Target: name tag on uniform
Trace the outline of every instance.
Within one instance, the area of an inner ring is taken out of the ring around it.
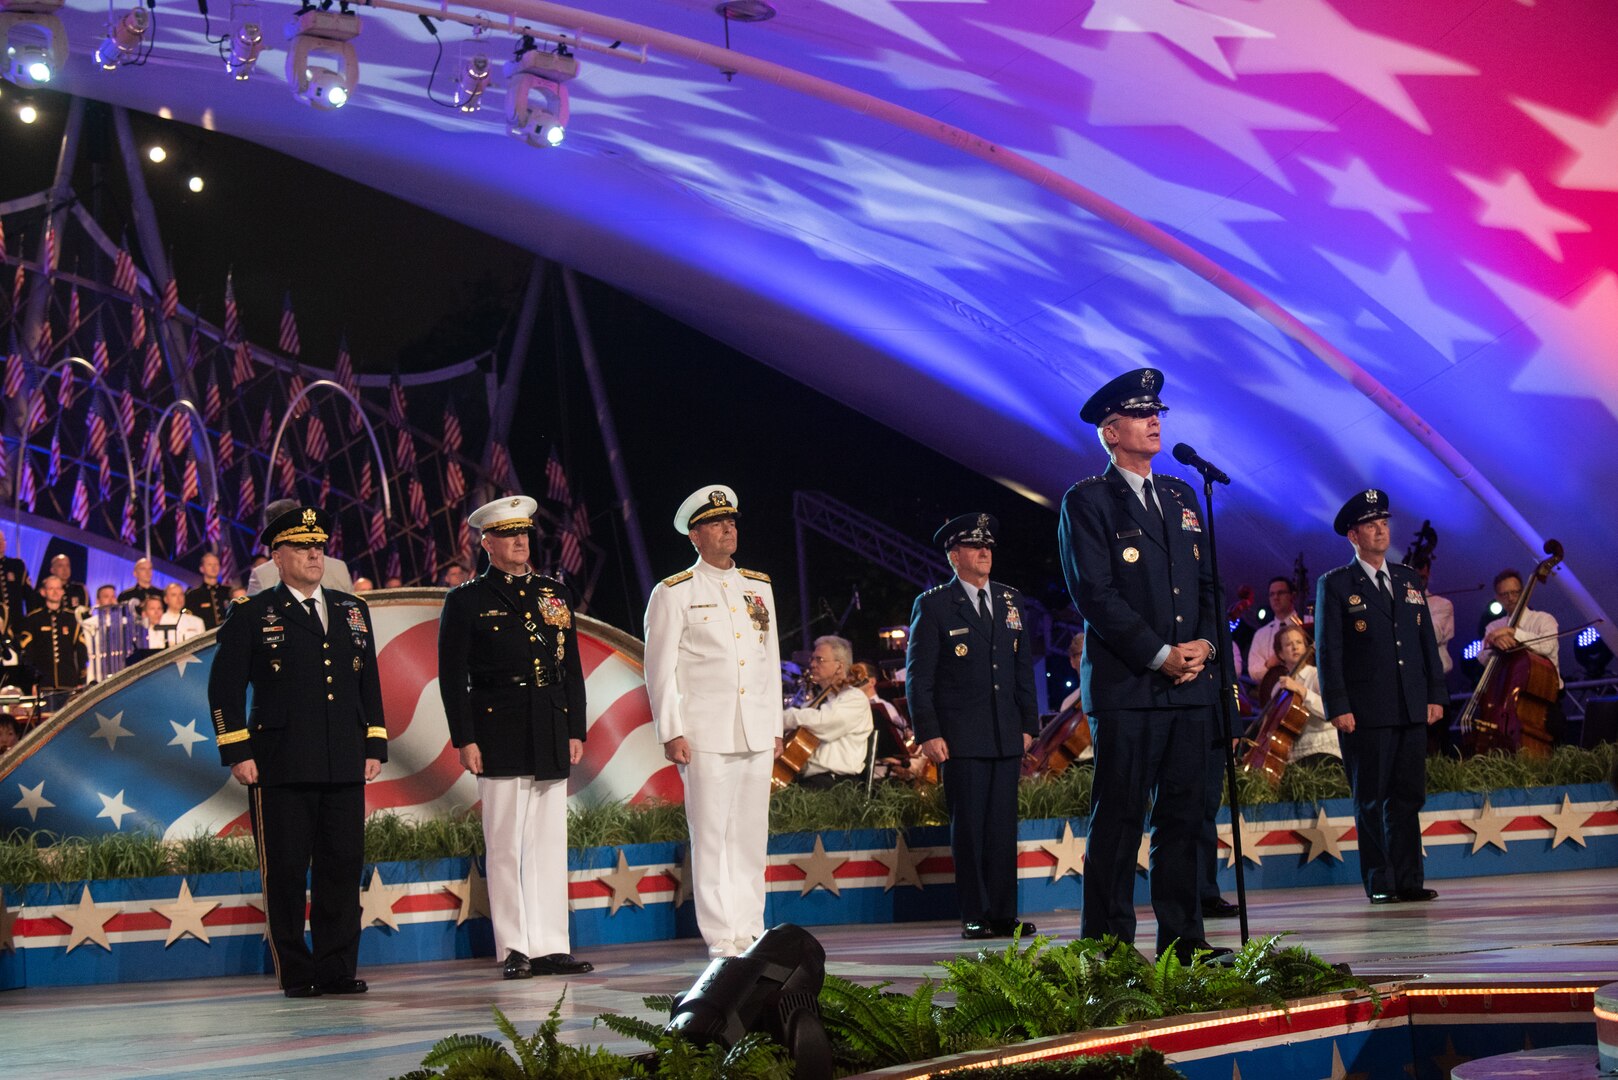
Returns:
[[[271,645],[277,645],[283,642],[285,637],[285,628],[282,626],[266,626],[262,628],[263,637],[260,639],[263,643]]]
[[[1115,533],[1115,539],[1123,540],[1141,536],[1143,531],[1137,528],[1120,531]]]
[[[1347,609],[1350,613],[1367,611],[1367,605],[1363,604],[1349,606]]]
[[[971,628],[965,627],[960,628],[952,629],[948,632],[949,636],[956,636],[968,634]]]
[[[689,605],[687,606],[692,609],[715,608],[719,606],[715,603],[707,603],[703,604],[695,604]]]

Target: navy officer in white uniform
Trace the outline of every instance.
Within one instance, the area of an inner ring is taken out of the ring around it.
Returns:
[[[697,490],[682,503],[674,519],[675,529],[689,538],[699,557],[691,567],[664,580],[652,590],[645,617],[645,678],[658,738],[668,759],[678,765],[684,782],[697,921],[711,956],[735,956],[764,931],[766,847],[772,762],[782,748],[783,710],[775,602],[768,575],[736,566],[738,498],[731,488],[713,483]]]

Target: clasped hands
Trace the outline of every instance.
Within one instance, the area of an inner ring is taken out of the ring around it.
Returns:
[[[1181,685],[1192,681],[1199,677],[1212,654],[1212,648],[1206,641],[1199,640],[1171,646],[1168,655],[1158,669],[1161,674],[1168,678],[1176,685]]]

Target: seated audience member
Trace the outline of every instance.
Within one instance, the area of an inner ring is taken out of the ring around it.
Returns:
[[[1269,669],[1281,666],[1281,661],[1274,651],[1274,638],[1284,625],[1302,625],[1302,620],[1295,607],[1295,591],[1291,579],[1277,575],[1270,580],[1268,588],[1269,605],[1272,611],[1272,619],[1256,631],[1248,649],[1245,668],[1246,674],[1256,682],[1261,682]]]
[[[133,601],[143,604],[148,597],[155,597],[161,600],[163,591],[153,585],[153,567],[150,559],[143,557],[136,560],[133,569],[136,584],[118,594],[117,601],[124,604]]]
[[[199,617],[185,609],[185,590],[177,583],[170,583],[164,591],[163,609],[155,626],[161,642],[161,646],[165,648],[180,644],[205,632],[206,628]]]
[[[324,588],[350,593],[354,592],[351,576],[346,563],[335,556],[327,554],[324,560],[324,567],[320,585]],[[280,584],[279,571],[275,563],[267,560],[261,563],[256,562],[247,582],[248,595],[254,595]],[[264,523],[266,527],[284,515],[301,507],[303,503],[294,499],[280,499],[272,502],[265,508]]]
[[[52,690],[77,688],[85,682],[88,657],[78,617],[63,602],[64,590],[62,582],[52,574],[41,580],[40,595],[44,605],[23,618],[17,640],[23,662],[38,671],[40,688]]]
[[[784,710],[784,724],[787,731],[802,727],[819,737],[820,742],[804,767],[798,783],[808,787],[824,788],[841,779],[863,778],[868,741],[874,727],[867,694],[849,683],[852,660],[851,644],[845,639],[834,635],[817,638],[809,663],[809,675],[816,692],[809,706]]]
[[[369,592],[374,590],[375,586],[371,579],[367,577],[361,576],[354,579],[354,589],[356,594]]]
[[[1342,757],[1337,730],[1327,720],[1319,690],[1318,672],[1314,664],[1314,651],[1302,627],[1288,625],[1276,636],[1274,648],[1286,672],[1275,680],[1270,697],[1283,690],[1302,695],[1308,715],[1308,721],[1293,747],[1288,761],[1316,763],[1329,757],[1340,761]]]
[[[401,577],[395,575],[386,577],[383,588],[388,589],[403,588],[403,582]]]
[[[64,553],[59,553],[52,557],[49,572],[63,582],[64,590],[63,604],[69,609],[75,611],[88,607],[88,592],[84,583],[72,580],[71,574],[72,566],[70,557]]]
[[[448,588],[453,588],[465,582],[471,576],[466,568],[459,562],[453,562],[445,568],[441,584]]]
[[[230,588],[219,577],[221,566],[218,556],[211,552],[205,552],[199,560],[198,569],[203,582],[184,593],[184,607],[200,620],[206,629],[213,629],[219,625],[229,601]]]
[[[21,737],[21,731],[15,719],[11,715],[0,714],[0,756],[14,748]]]

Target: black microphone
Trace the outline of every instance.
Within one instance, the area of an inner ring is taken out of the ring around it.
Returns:
[[[1186,443],[1177,443],[1172,450],[1173,457],[1180,463],[1197,469],[1208,481],[1222,483],[1227,485],[1231,483],[1229,476],[1202,457]]]

